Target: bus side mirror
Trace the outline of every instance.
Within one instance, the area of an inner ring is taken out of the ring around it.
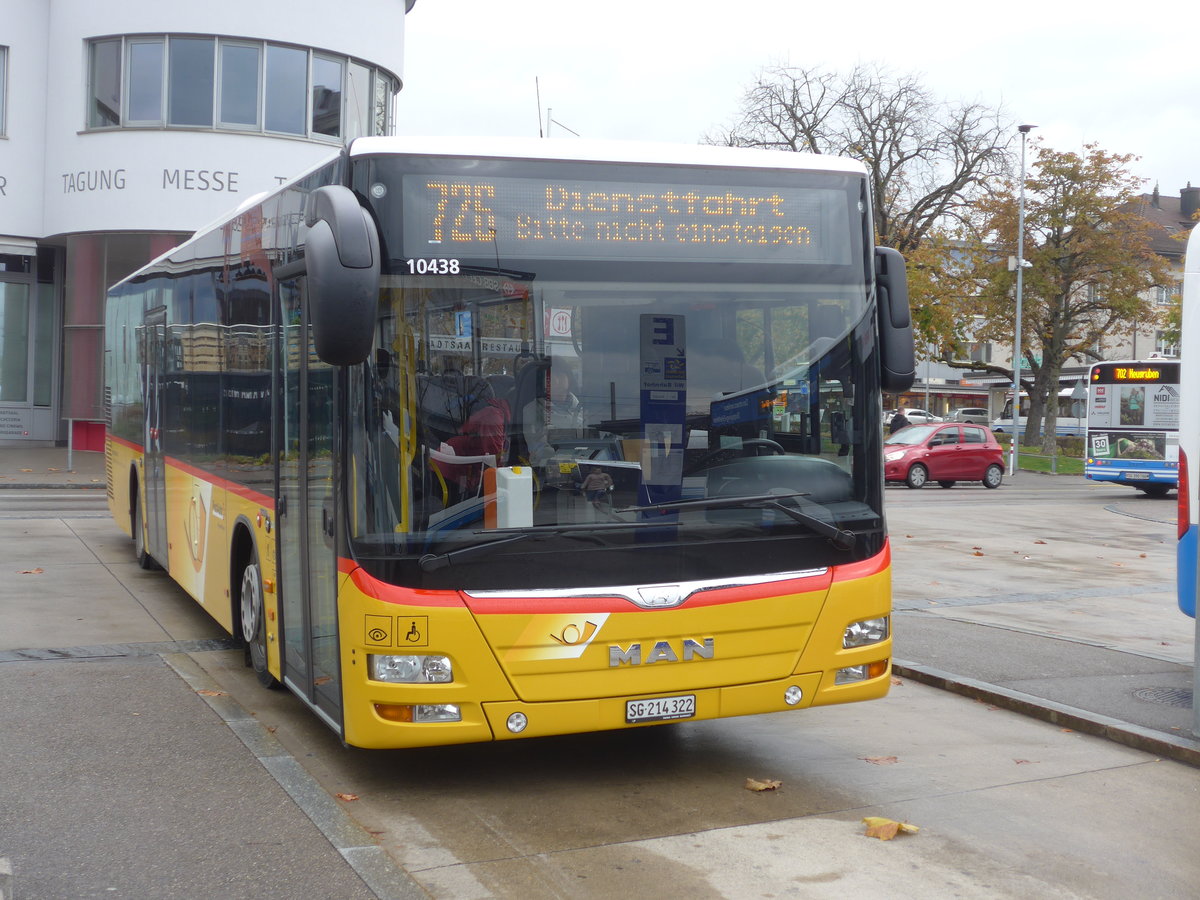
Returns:
[[[373,344],[380,284],[380,251],[378,234],[373,220],[348,187],[334,185],[319,188],[310,195],[306,213],[307,235],[304,261],[308,280],[309,319],[312,326],[315,352],[323,362],[336,366],[358,365],[368,359]]]
[[[915,355],[912,323],[904,260],[899,252],[890,248],[877,247],[875,251],[876,291],[882,391],[899,394],[910,389],[915,379]]]

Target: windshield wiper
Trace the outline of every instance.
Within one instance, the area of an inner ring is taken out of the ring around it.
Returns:
[[[504,545],[536,536],[550,536],[558,534],[583,533],[587,534],[603,531],[625,530],[643,528],[662,528],[662,523],[640,521],[636,522],[613,522],[577,523],[554,525],[533,525],[520,527],[487,529],[473,532],[473,536],[500,535],[504,538],[438,553],[426,553],[417,561],[424,572],[430,572],[451,566],[454,561],[469,557],[485,555]]]
[[[807,513],[793,506],[786,505],[781,501],[792,500],[798,503],[809,494],[801,492],[781,492],[723,498],[699,498],[671,501],[635,507],[630,507],[614,510],[615,513],[633,513],[695,509],[752,508],[777,510],[797,522],[805,525],[815,532],[827,538],[839,549],[848,550],[853,548],[856,540],[855,534]]]
[[[500,546],[523,540],[529,536],[527,533],[517,533],[502,539],[464,547],[438,554],[428,553],[421,556],[418,561],[422,571],[431,572],[451,566],[454,560],[479,555],[484,555],[490,553]]]

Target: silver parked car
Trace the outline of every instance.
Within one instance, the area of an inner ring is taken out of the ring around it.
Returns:
[[[925,410],[917,408],[902,408],[898,411],[903,413],[909,424],[927,424],[941,422],[943,419]],[[895,412],[891,413],[894,417]]]
[[[946,420],[955,422],[979,424],[985,425],[989,424],[988,410],[986,408],[974,407],[964,407],[952,410]]]

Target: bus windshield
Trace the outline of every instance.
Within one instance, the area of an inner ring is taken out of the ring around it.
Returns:
[[[385,259],[374,354],[349,375],[348,509],[352,553],[366,569],[395,584],[472,590],[553,589],[733,578],[756,573],[802,571],[867,557],[882,549],[878,365],[868,295],[869,252],[863,179],[849,174],[392,156],[360,158],[353,180],[379,223]]]

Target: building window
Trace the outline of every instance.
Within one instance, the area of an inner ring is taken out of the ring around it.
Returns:
[[[301,135],[305,133],[307,70],[307,52],[296,48],[273,45],[267,45],[267,67],[265,96],[266,104],[265,126],[267,131]]]
[[[1155,350],[1159,355],[1169,357],[1179,357],[1179,349],[1177,344],[1169,342],[1166,337],[1164,331],[1158,329],[1155,334]]]
[[[90,41],[88,128],[182,127],[272,133],[327,140],[392,133],[391,100],[399,85],[389,74],[349,58],[292,46],[250,40],[195,36],[143,35]]]
[[[162,114],[164,62],[164,43],[160,40],[135,40],[129,42],[127,50],[127,72],[128,94],[126,100],[126,115],[128,122],[147,125],[157,125],[162,123]]]
[[[4,46],[0,46],[0,136],[7,135],[6,126],[7,95],[6,92],[7,80],[7,62],[8,48]]]
[[[210,38],[190,38],[171,38],[169,44],[168,89],[168,124],[187,126],[211,127],[213,123],[214,89],[215,85],[215,41]]]
[[[312,117],[311,126],[313,133],[336,137],[341,137],[342,107],[343,61],[314,54],[312,65]]]
[[[262,49],[259,45],[230,42],[222,42],[220,52],[219,127],[237,129],[247,128],[258,130],[261,126],[260,112]]]
[[[91,42],[90,48],[89,82],[90,89],[87,125],[94,128],[117,126],[121,120],[121,66],[122,42],[119,38]]]

